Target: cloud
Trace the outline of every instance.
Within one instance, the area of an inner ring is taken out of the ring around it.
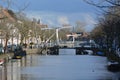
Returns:
[[[50,25],[54,25],[54,21],[53,23],[52,20],[47,20],[47,23]]]
[[[64,24],[69,24],[68,17],[66,16],[62,16],[58,17],[58,23],[63,25]]]
[[[95,17],[94,14],[88,13],[68,13],[70,14],[66,13],[68,14],[63,13],[51,12],[42,12],[38,11],[28,12],[27,10],[27,14],[28,16],[33,18],[33,17],[37,19],[40,19],[43,24],[48,24],[49,27],[56,27],[60,26],[63,27],[61,25],[65,24],[69,24],[73,26],[75,26],[76,21],[81,21],[85,23],[86,23],[85,30],[86,31],[90,31],[94,28],[94,24],[96,24],[96,20],[93,18]]]

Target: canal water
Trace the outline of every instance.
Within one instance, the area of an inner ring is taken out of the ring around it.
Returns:
[[[61,50],[60,53],[60,55],[42,55],[44,56],[38,55],[28,55],[20,60],[10,60],[4,65],[0,67],[0,80],[120,80],[120,72],[112,72],[108,71],[106,65],[107,67],[107,61],[106,57],[99,56],[85,55],[75,55],[75,51],[73,50]]]

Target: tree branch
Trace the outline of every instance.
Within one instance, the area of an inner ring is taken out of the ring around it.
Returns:
[[[105,1],[115,6],[120,6],[120,1],[116,2],[118,1],[114,2],[113,0],[107,0]]]

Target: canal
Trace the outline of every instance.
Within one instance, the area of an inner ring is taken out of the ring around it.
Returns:
[[[70,51],[61,51],[61,54],[59,55],[42,55],[44,56],[38,55],[28,55],[20,60],[9,60],[5,65],[1,66],[0,67],[0,80],[120,80],[120,72],[112,72],[108,71],[106,65],[107,67],[107,61],[106,57],[99,56],[85,55],[77,55],[71,54],[75,52],[72,50]],[[68,54],[63,54],[66,53]]]

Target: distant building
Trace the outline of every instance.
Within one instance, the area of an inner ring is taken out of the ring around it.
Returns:
[[[28,42],[26,43],[30,44],[32,42],[35,44],[40,44],[42,42],[41,37],[41,35],[39,35],[33,36],[35,37],[31,36],[32,30],[29,30],[29,36],[30,36],[28,40],[27,39]],[[36,29],[40,28],[38,29],[44,28],[48,28],[48,25],[40,23],[40,20],[37,21],[36,19],[33,19],[33,23],[36,25],[32,26],[36,28]],[[37,34],[37,32],[35,33]]]
[[[15,23],[15,22],[20,24],[24,23],[23,22],[17,19],[16,16],[12,10],[9,10],[5,8],[1,7],[0,8],[0,24],[5,23],[3,22],[7,23],[5,25],[9,27],[10,26],[14,27],[12,28],[14,29],[10,31],[10,34],[12,34],[14,35],[11,35],[14,37],[10,37],[7,44],[9,45],[14,44],[20,44],[21,40],[21,34],[20,34],[18,29],[17,29],[13,23]],[[41,35],[36,35],[38,36],[35,35],[34,37],[30,34],[35,32],[32,31],[34,30],[29,30],[29,36],[28,34],[29,38],[23,40],[23,44],[24,43],[28,44],[32,42],[34,43],[38,43],[39,42],[40,44],[41,40]],[[40,28],[46,28],[49,26],[45,24],[41,24],[40,20],[38,20],[38,21],[34,19],[33,22],[35,25],[32,26],[37,28],[39,27]],[[4,32],[5,31],[1,29],[0,32],[0,43],[4,45],[3,46],[5,45],[5,37],[6,39]],[[16,33],[18,34],[14,34],[12,33]],[[4,27],[2,26],[0,26],[0,27]],[[17,37],[15,36],[17,35]]]
[[[69,41],[73,41],[74,38],[75,41],[79,41],[87,39],[89,35],[87,33],[83,32],[73,32],[66,34],[68,42]]]
[[[16,18],[12,10],[9,10],[0,6],[0,24],[4,23],[3,24],[5,23],[6,26],[14,26],[12,23],[16,22]],[[4,45],[3,46],[5,45],[5,34],[6,32],[5,31],[1,29],[0,32],[0,43]],[[9,39],[8,43],[11,42],[12,39]],[[13,31],[17,31],[15,27]],[[1,25],[0,27],[5,27]],[[13,40],[12,42],[14,42]],[[10,33],[11,33],[11,32],[10,31]]]
[[[9,10],[5,8],[0,7],[0,22],[3,21],[8,20],[12,22],[15,22],[16,20],[15,16],[12,10]]]

